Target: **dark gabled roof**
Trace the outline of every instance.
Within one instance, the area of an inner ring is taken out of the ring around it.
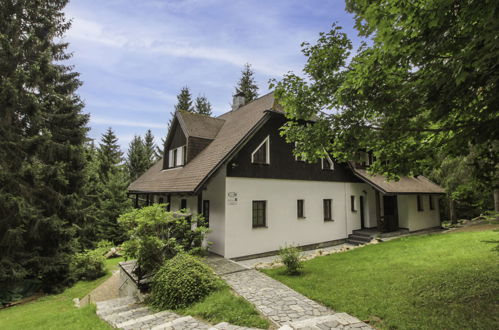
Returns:
[[[212,137],[213,141],[194,158],[184,166],[180,168],[162,170],[163,159],[159,161],[136,180],[130,184],[128,188],[129,192],[174,192],[193,193],[198,191],[203,185],[247,138],[268,118],[267,110],[280,110],[275,105],[273,93],[269,93],[236,110],[228,112],[217,118],[188,114],[182,111],[178,115],[180,125],[184,120],[185,133]],[[208,122],[208,133],[201,132],[204,124],[200,123],[200,117]],[[218,132],[213,133],[219,125]]]
[[[190,112],[184,111],[177,111],[176,115],[183,130],[187,137],[195,137],[214,140],[224,123],[224,120],[222,119],[210,117],[206,115],[195,114]]]
[[[351,167],[355,175],[379,191],[386,194],[444,194],[445,190],[441,187],[423,176],[411,177],[402,177],[397,181],[389,181],[384,177],[380,175],[369,175],[365,169],[358,169]]]

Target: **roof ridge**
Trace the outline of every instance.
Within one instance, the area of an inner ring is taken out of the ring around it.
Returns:
[[[215,118],[220,119],[222,119],[219,117],[226,115],[230,113],[234,113],[246,107],[256,101],[265,97],[269,96],[269,95],[274,93],[274,91],[272,91],[268,92],[268,93],[258,97],[250,102],[242,106],[235,110],[230,110],[222,114]]]
[[[184,110],[176,110],[179,112],[184,113],[188,113],[190,115],[199,116],[201,117],[213,119],[225,121],[226,120],[217,117],[213,117],[205,114],[194,113],[190,111]]]

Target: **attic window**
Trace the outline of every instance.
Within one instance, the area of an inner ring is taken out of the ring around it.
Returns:
[[[326,157],[321,159],[322,167],[323,170],[334,170],[334,164],[330,157],[327,154]]]
[[[261,144],[255,149],[251,155],[251,162],[257,164],[269,164],[270,162],[270,147],[269,136],[267,136]]]
[[[182,166],[185,164],[186,156],[186,146],[182,146],[177,148],[169,150],[169,168],[177,167]]]

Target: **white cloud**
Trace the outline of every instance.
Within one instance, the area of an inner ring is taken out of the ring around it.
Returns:
[[[91,115],[90,119],[90,123],[103,125],[107,125],[112,127],[117,126],[135,127],[152,128],[166,128],[166,123],[143,122],[130,120],[111,118],[102,117],[94,115]]]

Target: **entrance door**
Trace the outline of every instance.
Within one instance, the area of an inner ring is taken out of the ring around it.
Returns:
[[[365,228],[365,218],[364,201],[364,196],[361,195],[360,198],[360,206],[359,204],[360,209],[361,227],[362,229]]]
[[[383,231],[387,232],[394,231],[398,229],[398,213],[397,200],[397,196],[383,196],[384,214],[384,226]]]

